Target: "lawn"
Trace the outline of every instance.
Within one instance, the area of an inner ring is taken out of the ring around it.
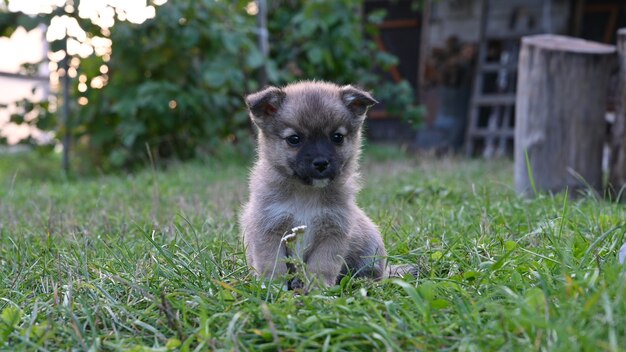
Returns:
[[[226,156],[172,165],[166,170],[147,169],[130,175],[93,175],[67,181],[55,169],[56,161],[41,161],[38,157],[0,156],[0,350],[129,350],[133,351],[254,350],[445,350],[486,351],[495,350],[620,351],[626,346],[626,268],[617,261],[617,253],[626,236],[626,212],[623,205],[587,198],[541,195],[531,200],[518,197],[512,189],[512,162],[413,157],[391,147],[366,147],[363,165],[364,184],[358,202],[381,228],[392,263],[419,263],[420,277],[375,282],[347,278],[336,287],[302,296],[274,287],[265,287],[248,273],[238,232],[237,218],[240,205],[246,198],[246,176],[250,161]]]

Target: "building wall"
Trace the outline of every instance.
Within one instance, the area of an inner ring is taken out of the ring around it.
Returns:
[[[570,16],[570,2],[566,0],[554,0],[550,1],[549,11],[550,15],[544,23],[543,12],[545,11],[544,4],[547,0],[490,0],[491,4],[488,33],[504,33],[510,30],[513,15],[517,9],[518,20],[514,30],[521,32],[525,30],[529,22],[534,23],[534,29],[538,31],[544,26],[551,27],[550,33],[567,34]],[[428,38],[430,47],[443,47],[445,40],[451,36],[456,36],[463,42],[474,43],[478,41],[481,15],[481,0],[441,0],[432,2],[429,25],[429,33]]]

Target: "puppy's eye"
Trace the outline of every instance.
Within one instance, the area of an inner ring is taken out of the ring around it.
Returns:
[[[343,143],[344,137],[344,135],[340,133],[335,133],[335,134],[331,136],[331,141],[335,143],[335,144],[339,144]]]
[[[292,135],[286,138],[287,145],[288,144],[291,146],[296,146],[300,144],[301,140],[300,136],[298,135]]]

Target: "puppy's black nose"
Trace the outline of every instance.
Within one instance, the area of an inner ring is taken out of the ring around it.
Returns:
[[[313,165],[316,170],[321,173],[327,169],[329,165],[329,161],[327,159],[323,158],[317,158],[313,160]]]

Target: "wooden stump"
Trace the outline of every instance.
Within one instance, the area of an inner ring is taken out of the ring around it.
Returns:
[[[518,81],[516,102],[515,153],[515,186],[517,191],[524,194],[533,194],[530,173],[537,192],[558,192],[568,188],[573,195],[576,190],[590,188],[600,191],[602,184],[602,159],[606,128],[605,118],[607,91],[610,71],[615,59],[615,50],[613,46],[557,35],[537,35],[523,38],[518,70]]]
[[[615,120],[611,130],[611,156],[609,166],[610,173],[609,180],[609,188],[613,196],[618,197],[623,201],[626,197],[626,28],[623,28],[618,31],[617,39],[618,57],[619,70],[618,75],[618,82],[615,103]]]

